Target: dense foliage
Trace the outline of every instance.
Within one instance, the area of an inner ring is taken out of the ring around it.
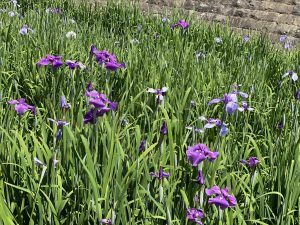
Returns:
[[[103,8],[74,4],[70,1],[61,2],[37,1],[1,2],[0,25],[0,223],[5,225],[18,224],[150,224],[185,224],[189,223],[218,224],[299,224],[300,184],[299,91],[300,86],[296,75],[300,70],[300,50],[291,46],[286,37],[276,44],[261,36],[243,37],[217,25],[210,25],[197,19],[175,13],[168,17],[143,15],[141,11],[128,5],[109,4]]]

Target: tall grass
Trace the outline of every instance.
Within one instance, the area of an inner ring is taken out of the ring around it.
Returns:
[[[87,5],[76,5],[69,1],[62,3],[43,1],[20,1],[19,16],[9,17],[7,12],[0,13],[0,163],[0,224],[6,225],[15,224],[98,224],[102,218],[112,218],[114,224],[187,224],[186,208],[200,206],[193,198],[203,187],[196,184],[197,170],[189,164],[186,154],[187,147],[201,142],[221,153],[215,163],[204,162],[203,169],[206,179],[205,187],[209,188],[215,184],[221,187],[229,186],[238,203],[236,207],[224,210],[223,217],[220,221],[218,207],[207,204],[208,197],[204,196],[205,224],[299,224],[300,173],[299,102],[293,96],[299,85],[288,78],[282,79],[283,74],[292,69],[299,73],[300,58],[299,49],[285,50],[278,44],[273,45],[269,40],[259,36],[251,36],[250,42],[244,42],[241,36],[217,25],[211,25],[190,17],[184,18],[191,23],[188,30],[170,29],[170,25],[182,17],[178,14],[170,15],[171,22],[162,23],[162,17],[146,15],[136,8],[122,4],[109,4],[105,7],[93,8]],[[189,125],[202,128],[204,123],[197,119],[201,116],[222,118],[223,112],[221,105],[207,106],[208,101],[230,91],[233,83],[242,84],[242,90],[249,93],[249,104],[255,108],[255,112],[237,113],[226,118],[230,132],[226,137],[220,137],[216,128],[201,134],[194,134],[185,128]],[[95,126],[82,124],[86,106],[85,88],[91,79],[95,88],[119,103],[118,110],[99,118]],[[119,60],[126,62],[126,69],[108,72],[88,57],[91,44],[116,54]],[[61,55],[65,59],[78,60],[88,67],[84,70],[76,70],[73,81],[67,67],[54,71],[47,67],[37,68],[36,63],[47,54]],[[19,117],[7,101],[24,97],[29,104],[37,106],[38,112],[36,118],[29,113]],[[154,95],[146,93],[147,87],[158,88],[169,87],[163,106],[157,108]],[[256,155],[261,162],[253,179],[251,170],[238,161]],[[50,117],[67,121],[71,124],[64,127],[62,140],[56,142],[57,127],[46,119]],[[170,177],[161,181],[148,176],[150,172],[157,172],[161,165]],[[59,99],[62,94],[72,103],[71,109],[65,112],[59,108]],[[19,31],[25,23],[35,31],[26,36],[19,35]],[[48,8],[62,7],[63,15],[44,12]],[[165,120],[168,126],[168,134],[162,138],[159,130]],[[70,31],[76,31],[77,39],[67,39],[65,34]],[[146,140],[146,150],[141,154],[139,148],[141,140]],[[35,166],[34,156],[44,162],[48,166]],[[12,5],[5,1],[0,7],[12,10]],[[200,50],[206,57],[197,61],[195,57]],[[219,45],[214,42],[214,37],[221,37],[223,42]],[[284,119],[284,129],[278,129],[277,124]],[[53,163],[56,158],[60,161],[56,169]],[[190,106],[191,100],[196,102],[196,108]],[[282,85],[278,87],[278,80],[283,80]],[[71,18],[75,20],[75,24],[69,23]],[[131,43],[136,38],[140,43]]]

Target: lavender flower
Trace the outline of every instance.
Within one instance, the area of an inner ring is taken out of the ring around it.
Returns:
[[[205,215],[203,210],[201,209],[192,208],[188,208],[187,210],[186,217],[189,221],[195,222],[202,225],[201,219],[203,219]]]
[[[298,77],[297,72],[296,74],[294,70],[291,70],[289,71],[282,76],[282,78],[284,78],[288,76],[290,76],[293,81],[297,81],[298,79]]]
[[[168,18],[164,17],[162,19],[163,24],[164,23],[168,22],[169,24],[170,20]]]
[[[248,98],[248,94],[240,91],[241,90],[239,90],[242,85],[238,84],[233,84],[235,85],[232,85],[233,90],[232,93],[238,95],[239,95],[243,98]]]
[[[203,133],[204,131],[204,129],[197,128],[192,126],[186,126],[188,127],[184,127],[187,129],[193,131],[197,133]]]
[[[291,41],[287,41],[284,45],[284,49],[289,49],[293,47],[292,42]]]
[[[19,33],[22,35],[28,35],[29,31],[31,32],[35,32],[33,30],[26,25],[25,25],[20,29]]]
[[[242,101],[242,104],[240,108],[239,106],[238,110],[241,112],[250,111],[254,111],[254,108],[249,107],[248,103],[244,101]]]
[[[159,180],[163,180],[164,178],[168,178],[170,175],[170,173],[164,172],[161,166],[158,173],[150,172],[149,174],[150,176],[158,178]]]
[[[193,167],[195,167],[199,164],[206,159],[210,160],[208,161],[212,161],[216,160],[219,154],[219,152],[214,152],[210,151],[208,147],[204,144],[200,143],[193,146],[189,146],[187,152],[186,152],[188,159],[191,163]]]
[[[61,96],[60,101],[60,107],[65,110],[66,110],[71,108],[71,104],[69,102],[68,104],[64,96]]]
[[[207,122],[204,126],[205,129],[210,129],[214,127],[216,127],[220,128],[220,132],[219,135],[223,137],[224,136],[227,134],[228,134],[229,130],[227,126],[227,124],[225,124],[222,120],[218,119],[211,118],[207,119],[206,117],[202,116],[198,118],[203,121],[205,121]]]
[[[182,19],[178,21],[178,23],[172,25],[171,28],[174,29],[174,28],[179,26],[183,29],[187,29],[189,27],[189,23]]]
[[[281,35],[279,38],[279,42],[282,43],[284,43],[286,41],[287,37],[287,35]]]
[[[251,38],[247,35],[246,34],[243,38],[244,42],[248,42],[250,39]]]
[[[57,141],[61,140],[63,133],[63,126],[65,126],[69,125],[69,122],[62,121],[58,120],[55,120],[51,118],[48,118],[49,121],[54,122],[57,126],[58,130],[56,136],[56,140],[59,140]]]
[[[105,224],[112,224],[112,220],[110,219],[102,219],[101,218],[100,223]]]
[[[46,58],[44,58],[40,59],[40,60],[37,64],[38,67],[50,65],[52,65],[53,68],[56,69],[62,66],[63,64],[62,60],[62,56],[47,55]]]
[[[237,98],[237,94],[233,93],[229,94],[224,94],[224,97],[222,98],[217,98],[212,100],[207,104],[210,105],[215,104],[221,102],[223,102],[225,105],[226,109],[225,109],[228,114],[232,114],[233,113],[238,109]]]
[[[217,186],[214,186],[210,189],[205,189],[205,191],[208,196],[212,196],[215,195],[215,197],[211,198],[208,200],[208,204],[213,204],[220,207],[223,210],[229,207],[233,207],[237,204],[236,200],[234,196],[229,194],[229,190],[227,187],[223,189],[219,189],[221,188]]]
[[[35,116],[37,114],[36,109],[37,108],[26,103],[24,98],[21,98],[17,100],[12,100],[8,101],[8,104],[13,105],[15,105],[15,109],[18,115],[23,115],[26,111],[30,110]]]
[[[257,157],[249,157],[249,159],[247,160],[243,160],[245,159],[240,160],[240,163],[248,165],[250,168],[254,168],[255,169],[258,164],[259,166],[260,162]]]
[[[89,81],[87,88],[87,92],[91,92],[93,89],[92,81]]]
[[[148,88],[147,92],[150,93],[152,93],[156,95],[156,99],[158,105],[159,104],[163,101],[164,97],[165,96],[167,91],[168,91],[168,87],[161,87],[163,88],[159,89]]]

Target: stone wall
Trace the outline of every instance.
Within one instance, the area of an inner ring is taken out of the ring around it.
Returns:
[[[148,6],[149,9],[157,9],[165,7],[180,7],[181,9],[185,9],[195,13],[203,19],[225,23],[228,21],[233,29],[240,30],[250,29],[269,33],[272,37],[277,37],[282,34],[288,34],[293,39],[300,40],[300,0],[253,0],[143,0],[144,6]]]

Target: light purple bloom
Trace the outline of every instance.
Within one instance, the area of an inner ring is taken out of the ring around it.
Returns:
[[[243,98],[248,98],[248,94],[240,91],[239,90],[242,85],[238,84],[233,84],[235,85],[232,85],[233,90],[232,93],[238,95],[239,95]]]
[[[242,101],[242,104],[240,108],[239,106],[238,110],[241,112],[250,111],[254,111],[254,108],[249,107],[248,103],[244,101]]]
[[[12,100],[8,101],[8,104],[13,105],[15,105],[15,109],[18,115],[23,115],[26,111],[30,110],[35,116],[37,114],[36,109],[37,108],[26,103],[24,98],[21,98],[17,100]]]
[[[206,194],[209,196],[214,196],[215,194],[215,197],[209,199],[208,202],[209,204],[213,204],[220,207],[223,210],[229,207],[233,207],[237,204],[236,200],[234,196],[229,194],[229,189],[227,188],[221,189],[217,186],[214,186],[210,189],[205,189]]]
[[[192,126],[187,126],[186,129],[191,130],[197,133],[203,133],[204,131],[204,129],[196,128]]]
[[[250,39],[251,38],[247,35],[246,34],[243,38],[244,42],[248,42]]]
[[[294,70],[291,70],[289,71],[282,76],[283,78],[289,76],[290,76],[293,81],[297,81],[298,79],[298,77],[297,72],[296,74]]]
[[[110,219],[102,219],[101,218],[100,223],[105,224],[112,224],[112,220]]]
[[[178,21],[178,23],[172,25],[171,28],[173,29],[178,26],[179,26],[184,29],[187,29],[189,27],[189,23],[182,19]]]
[[[168,91],[168,87],[161,87],[163,88],[159,89],[148,88],[147,92],[150,93],[156,94],[156,98],[157,104],[159,104],[163,101],[164,97],[165,96],[167,91]]]
[[[207,122],[204,126],[205,129],[210,129],[214,127],[216,127],[220,128],[220,132],[219,135],[223,137],[224,136],[229,132],[229,130],[227,126],[227,124],[225,124],[222,120],[218,119],[211,118],[207,119],[203,116],[202,116],[198,118],[203,121],[205,121]]]
[[[210,105],[215,104],[221,102],[223,102],[224,103],[226,108],[225,109],[228,114],[232,114],[233,113],[238,109],[237,98],[237,94],[232,93],[230,94],[224,94],[224,97],[222,98],[217,98],[212,100],[207,104]]]
[[[31,29],[26,25],[25,25],[20,29],[19,33],[22,35],[28,35],[29,31],[32,32],[34,31]]]
[[[204,211],[201,209],[192,208],[188,208],[187,210],[186,217],[189,221],[195,222],[202,225],[203,223],[201,221],[205,216]]]
[[[66,110],[71,108],[71,104],[69,102],[68,104],[64,96],[61,96],[60,101],[60,106],[61,108]]]
[[[163,23],[170,22],[170,20],[168,18],[164,17],[163,16],[162,21]]]
[[[257,157],[252,157],[252,156],[247,160],[243,160],[245,159],[240,160],[240,163],[248,165],[250,167],[255,169],[258,164],[259,166],[260,162]]]
[[[291,41],[287,41],[284,45],[285,50],[286,49],[289,49],[293,47],[292,42]]]
[[[62,60],[62,56],[47,55],[45,58],[40,59],[40,60],[37,64],[38,67],[50,65],[52,65],[53,68],[56,69],[62,66],[63,64]]]
[[[159,180],[163,180],[164,178],[168,178],[170,175],[170,173],[166,172],[164,172],[162,167],[161,166],[158,173],[150,172],[149,174],[150,176],[158,178]]]
[[[279,38],[279,42],[284,43],[286,41],[287,37],[287,35],[281,35]]]
[[[87,91],[90,92],[93,90],[93,86],[92,81],[89,81],[87,88]]]
[[[190,161],[193,167],[195,167],[199,164],[206,159],[210,160],[208,161],[212,161],[216,160],[219,154],[219,152],[214,152],[210,151],[208,147],[204,144],[200,143],[193,146],[189,146],[187,152],[186,152],[188,160]]]

